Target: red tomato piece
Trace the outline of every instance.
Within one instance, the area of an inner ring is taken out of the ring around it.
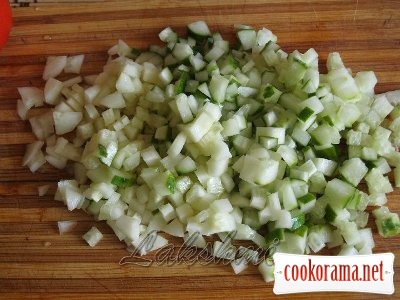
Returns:
[[[12,24],[12,14],[10,6],[8,0],[0,0],[0,48],[2,48],[6,43],[7,42],[10,31]]]

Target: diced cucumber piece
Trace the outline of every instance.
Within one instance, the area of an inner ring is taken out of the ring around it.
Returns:
[[[357,209],[359,206],[362,199],[362,195],[360,191],[358,190],[356,190],[351,200],[347,203],[346,208],[351,209]]]
[[[385,95],[379,95],[378,97],[377,95],[373,103],[372,108],[381,118],[386,118],[391,112],[394,108],[390,103]]]
[[[99,144],[99,158],[101,162],[108,166],[110,166],[116,154],[117,154],[118,148],[117,142],[113,141],[111,141],[105,148],[104,146]]]
[[[371,194],[378,193],[389,193],[393,191],[393,189],[387,177],[383,176],[381,172],[377,168],[373,168],[373,169],[369,171],[365,178],[366,181],[368,186],[369,191]]]
[[[222,43],[222,46],[221,43],[216,43],[219,41],[216,41],[211,49],[205,54],[204,58],[208,61],[216,61],[220,59],[224,54],[226,51],[225,47]],[[225,41],[221,41],[219,42],[223,42]]]
[[[209,89],[207,85],[207,83],[203,82],[205,83],[203,83],[198,86],[198,90],[206,96],[206,97],[211,98],[211,95]]]
[[[307,242],[307,237],[306,235],[302,236],[298,234],[290,232],[285,232],[285,241],[279,243],[276,250],[279,252],[298,254],[304,254],[306,248]]]
[[[155,175],[151,181],[151,183],[158,195],[163,196],[174,194],[176,190],[176,179],[174,175],[169,171],[164,171],[166,172],[160,173]]]
[[[285,145],[280,145],[276,152],[280,154],[282,158],[287,164],[290,167],[297,164],[298,162],[298,158],[297,154],[295,150]]]
[[[305,214],[303,212],[299,212],[301,213],[298,213],[292,217],[292,225],[291,230],[296,230],[303,226],[306,220]]]
[[[343,244],[339,253],[338,252],[338,256],[349,256],[358,255],[360,254],[355,247],[350,245],[344,244]]]
[[[361,145],[362,137],[362,132],[360,131],[349,130],[346,136],[348,146],[349,145]]]
[[[373,213],[376,219],[375,221],[378,228],[379,234],[384,237],[388,237],[396,235],[400,233],[400,222],[398,214],[390,212],[387,207],[382,207],[373,211]]]
[[[294,57],[293,53],[289,55],[289,56],[284,69],[283,70],[280,74],[281,80],[285,81],[285,86],[290,89],[293,89],[303,78],[306,73],[307,69],[307,66],[300,58]]]
[[[365,93],[373,94],[374,92],[374,88],[377,82],[377,79],[374,72],[372,71],[361,71],[363,72],[358,72],[354,78],[357,85],[360,90],[360,92]]]
[[[262,276],[265,282],[269,282],[274,281],[274,265],[266,260],[265,260],[258,265],[258,270]]]
[[[116,175],[115,174],[110,182],[118,187],[129,187],[133,185],[134,183],[134,182],[133,178],[127,178]]]
[[[99,151],[99,155],[102,157],[107,157],[108,153],[107,155],[107,151],[106,147],[102,146],[104,145],[99,144],[98,147]]]
[[[309,114],[308,113],[312,112],[310,116],[313,114],[317,114],[321,113],[324,109],[324,107],[320,100],[315,96],[313,96],[305,100],[300,103],[299,108],[301,109],[300,113],[301,115],[302,111],[305,117]],[[307,109],[309,110],[304,110]],[[308,119],[309,115],[307,118]]]
[[[202,112],[197,116],[195,120],[188,124],[186,128],[185,129],[185,133],[186,131],[188,137],[194,142],[199,142],[210,129],[211,128],[213,123],[213,119],[210,115],[205,112]]]
[[[307,182],[300,180],[295,179],[291,179],[290,181],[291,185],[296,197],[297,198],[301,197],[307,194],[308,192],[309,187],[307,183]]]
[[[269,233],[268,233],[266,237],[266,241],[267,245],[273,245],[279,242],[280,241],[284,241],[285,239],[285,233],[284,229],[280,228],[276,228],[278,229],[275,229]]]
[[[184,123],[187,123],[193,120],[193,116],[189,103],[188,98],[185,94],[181,93],[182,94],[178,94],[175,101],[176,101],[176,106],[178,111],[181,118]]]
[[[368,202],[367,204],[369,205],[376,206],[381,206],[386,204],[387,202],[387,198],[385,194],[383,193],[374,193],[367,196]]]
[[[337,167],[337,162],[328,159],[315,157],[316,158],[312,158],[312,160],[318,171],[322,173],[326,176],[332,176],[334,173]]]
[[[269,83],[262,87],[261,88],[258,97],[261,100],[266,103],[276,103],[278,102],[280,97],[282,94],[283,93],[271,84]]]
[[[302,121],[302,122],[306,122],[308,119],[314,115],[315,111],[308,107],[304,107],[306,108],[302,109],[298,115],[298,119]]]
[[[315,166],[311,160],[308,160],[307,162],[300,166],[295,168],[290,169],[290,177],[305,181],[308,181],[310,177],[314,175],[317,171],[316,167]]]
[[[191,157],[187,156],[185,158],[178,163],[176,167],[176,172],[177,170],[178,174],[187,174],[196,170],[197,168],[196,164]]]
[[[188,33],[191,36],[196,39],[202,40],[212,35],[207,25],[204,21],[197,21],[187,25]]]
[[[186,83],[189,77],[189,76],[188,72],[183,71],[180,76],[178,80],[175,84],[175,95],[178,95],[184,92],[185,90]]]
[[[178,38],[178,37],[177,33],[173,31],[170,27],[167,27],[159,33],[159,37],[161,41],[169,43],[170,42],[176,42]]]
[[[268,149],[273,149],[277,147],[278,145],[278,140],[276,138],[264,137],[260,137],[259,140],[259,144],[265,148]]]
[[[357,226],[354,222],[342,222],[339,229],[345,241],[348,245],[355,245],[360,242],[360,237]]]
[[[327,183],[325,177],[322,172],[316,172],[315,174],[310,177],[310,189],[309,187],[310,192],[318,194],[323,194]]]
[[[342,165],[339,169],[339,173],[343,176],[346,181],[350,183],[354,186],[357,186],[367,173],[368,169],[361,159],[357,158],[351,158],[351,159],[344,161]]]
[[[286,182],[282,184],[282,185],[279,189],[279,198],[282,199],[284,209],[288,211],[293,210],[291,209],[297,208],[298,205],[296,197],[294,193],[291,184],[288,182]]]
[[[376,150],[370,147],[363,147],[361,150],[361,158],[368,161],[373,161],[377,159],[377,154]]]
[[[261,185],[265,185],[274,181],[278,175],[279,163],[274,160],[260,160],[249,155],[246,155],[244,158],[243,165],[240,171],[240,178],[248,182]]]
[[[318,145],[335,144],[339,144],[340,142],[341,137],[339,131],[334,127],[332,127],[327,124],[322,124],[315,129],[310,132],[309,132],[312,138],[315,142]]]
[[[166,67],[160,72],[159,77],[159,79],[166,85],[168,85],[173,79],[173,75],[168,67]]]
[[[280,145],[284,144],[285,140],[285,128],[273,127],[257,127],[256,130],[256,139],[260,137],[267,137],[276,138],[279,145]]]
[[[325,158],[329,160],[337,160],[338,156],[338,151],[336,146],[331,144],[327,144],[325,145],[317,145],[315,146],[315,150],[316,154],[320,157]]]
[[[202,70],[206,66],[206,62],[202,59],[196,56],[192,55],[189,57],[189,61],[190,63],[193,67],[196,72],[198,72]],[[208,78],[208,73],[206,72],[207,77],[206,79]],[[198,80],[197,76],[196,79],[197,80]],[[201,80],[201,81],[205,81],[205,80]]]
[[[180,42],[176,43],[172,51],[173,56],[179,61],[182,61],[189,58],[193,53],[193,51],[191,47],[188,44],[184,43],[178,43]]]
[[[329,233],[330,235],[331,229],[326,225],[315,225],[309,229],[309,233],[307,237],[307,244],[313,252],[317,253],[318,252],[324,247],[328,241]]]
[[[329,203],[334,207],[342,208],[346,207],[347,203],[351,200],[355,192],[355,188],[349,184],[341,180],[334,178],[336,179],[333,179],[327,183],[325,191],[325,195],[330,199]]]
[[[103,165],[99,165],[97,168],[93,169],[87,171],[87,177],[93,182],[98,183],[102,182],[111,183],[111,182],[114,177],[115,176],[127,179],[128,180],[133,180],[131,175],[127,172]]]
[[[314,207],[316,202],[316,198],[314,194],[309,193],[297,199],[298,204],[299,203],[301,212],[306,213],[310,212],[313,207]]]
[[[246,154],[252,144],[253,143],[251,139],[248,138],[241,135],[237,135],[233,137],[233,145],[235,149],[239,155],[243,155]]]
[[[209,88],[212,99],[218,103],[222,103],[225,99],[225,95],[229,82],[229,80],[222,76],[218,75],[213,75],[209,84]]]
[[[237,60],[231,55],[227,55],[223,62],[222,63],[220,69],[221,74],[225,75],[232,74],[233,74],[235,70],[239,67],[239,64]]]
[[[256,41],[256,34],[255,30],[251,29],[242,29],[244,30],[239,30],[237,33],[238,38],[244,50],[249,50],[252,48]]]
[[[296,125],[293,130],[291,136],[293,139],[301,145],[303,146],[307,146],[311,139],[311,138],[310,134],[306,131],[301,129],[300,126],[298,126]]]
[[[333,93],[339,97],[343,99],[354,101],[358,101],[360,98],[360,93],[355,81],[349,72],[346,68],[342,67],[337,69],[330,70],[328,73],[328,81],[331,86]]]

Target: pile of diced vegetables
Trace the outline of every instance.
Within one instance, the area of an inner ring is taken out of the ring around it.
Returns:
[[[199,233],[193,244],[199,248],[207,246],[203,236],[219,235],[210,253],[231,261],[236,274],[242,271],[250,262],[217,250],[230,246],[233,240],[253,241],[260,249],[267,248],[273,243],[276,251],[301,254],[318,252],[325,247],[338,247],[338,255],[370,254],[374,246],[372,231],[366,227],[369,215],[366,206],[375,206],[372,211],[380,234],[387,238],[400,232],[400,218],[386,207],[386,194],[394,191],[387,175],[394,168],[394,186],[400,187],[400,153],[395,150],[400,143],[400,95],[398,90],[375,96],[374,89],[377,79],[372,71],[359,72],[354,75],[344,65],[338,53],[331,53],[327,59],[327,75],[319,72],[316,50],[287,53],[278,46],[276,36],[267,29],[256,30],[248,26],[236,26],[239,48],[234,48],[218,33],[212,33],[202,20],[188,25],[188,37],[180,37],[169,27],[158,34],[164,46],[152,46],[144,53],[129,46],[121,40],[108,51],[109,59],[100,74],[83,77],[78,75],[63,82],[55,78],[62,72],[79,74],[84,55],[48,57],[43,77],[46,82],[44,90],[33,87],[21,88],[17,109],[21,119],[27,119],[29,109],[45,105],[50,110],[29,119],[37,141],[29,145],[23,162],[33,173],[46,162],[62,170],[70,165],[75,179],[59,181],[55,199],[65,203],[69,210],[82,209],[99,220],[105,220],[119,238],[135,248],[152,231],[162,232],[188,240],[194,233]],[[94,226],[84,237],[93,247],[103,236]],[[258,266],[266,281],[273,280],[273,267],[265,261]],[[165,236],[157,235],[152,251],[167,244]],[[61,223],[60,228],[63,232],[75,224]],[[358,188],[363,179],[368,187],[363,190]],[[241,246],[239,255],[252,250]]]

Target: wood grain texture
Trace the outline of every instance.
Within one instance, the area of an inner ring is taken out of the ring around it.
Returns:
[[[106,59],[105,51],[121,37],[136,48],[143,48],[152,43],[158,43],[157,33],[166,26],[171,26],[183,34],[185,23],[200,19],[207,21],[211,28],[234,40],[233,25],[242,23],[272,29],[278,36],[280,45],[286,50],[315,48],[324,62],[330,51],[340,51],[346,65],[354,71],[375,70],[379,81],[375,91],[380,92],[400,88],[400,1],[363,0],[345,1],[330,0],[318,1],[297,0],[247,1],[110,1],[68,1],[39,0],[35,1],[11,1],[16,6],[24,2],[24,7],[13,8],[14,26],[7,46],[0,51],[0,299],[79,299],[85,298],[108,299],[196,299],[217,298],[260,299],[285,298],[272,295],[272,284],[265,284],[254,267],[247,269],[242,275],[234,276],[229,266],[218,265],[202,266],[198,264],[191,266],[186,265],[141,267],[132,265],[120,266],[118,261],[128,253],[104,223],[96,224],[106,236],[96,248],[90,249],[80,237],[95,222],[82,211],[70,212],[57,201],[52,200],[57,179],[68,178],[67,174],[46,166],[33,175],[25,168],[20,166],[25,144],[34,140],[28,124],[19,120],[16,114],[17,87],[29,85],[43,86],[41,75],[47,55],[87,53],[83,71],[85,75],[99,72]],[[291,299],[320,299],[327,297],[346,299],[400,299],[400,262],[395,258],[395,294],[388,297],[357,293],[314,293],[291,295]],[[376,235],[376,252],[392,252],[400,257],[400,237],[384,240]],[[62,236],[58,234],[56,220],[78,220],[79,224],[73,231]],[[393,211],[400,212],[400,193],[397,189],[390,197],[389,206]],[[38,197],[36,187],[42,184],[52,184],[49,195]],[[178,245],[179,239],[171,239]]]

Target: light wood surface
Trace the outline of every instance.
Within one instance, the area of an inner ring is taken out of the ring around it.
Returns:
[[[247,24],[272,29],[278,36],[280,45],[287,51],[315,48],[324,62],[330,51],[340,51],[346,65],[354,71],[375,70],[379,81],[375,91],[381,92],[400,88],[400,2],[372,0],[336,1],[312,1],[302,0],[280,1],[191,1],[122,1],[114,2],[33,0],[29,1],[12,1],[14,6],[27,6],[13,8],[14,26],[7,46],[0,51],[0,299],[81,299],[85,298],[102,299],[179,299],[233,298],[238,299],[259,299],[286,298],[272,295],[272,284],[265,284],[254,268],[249,268],[242,275],[234,276],[230,266],[212,265],[205,267],[198,264],[191,266],[186,265],[141,267],[132,265],[120,266],[118,261],[127,254],[124,246],[104,223],[95,224],[106,236],[95,249],[89,248],[80,236],[96,223],[82,211],[70,212],[58,202],[52,200],[57,180],[69,176],[48,166],[33,175],[21,165],[25,144],[33,141],[28,122],[21,122],[16,114],[17,87],[26,85],[43,86],[41,75],[47,55],[87,53],[83,72],[87,74],[99,72],[106,59],[106,50],[120,38],[137,48],[143,48],[152,43],[157,43],[157,33],[166,26],[171,26],[181,33],[188,22],[201,19],[233,41],[233,24]],[[321,299],[327,297],[334,299],[400,299],[400,262],[395,258],[395,294],[389,297],[357,293],[314,293],[291,295],[289,299]],[[376,235],[376,252],[393,252],[397,258],[400,254],[400,237],[385,240]],[[59,220],[79,220],[78,226],[70,233],[60,236],[56,227]],[[389,198],[389,208],[400,213],[400,193],[397,189]],[[38,198],[36,186],[48,183],[52,186],[48,195]],[[179,246],[179,239],[171,239]]]

